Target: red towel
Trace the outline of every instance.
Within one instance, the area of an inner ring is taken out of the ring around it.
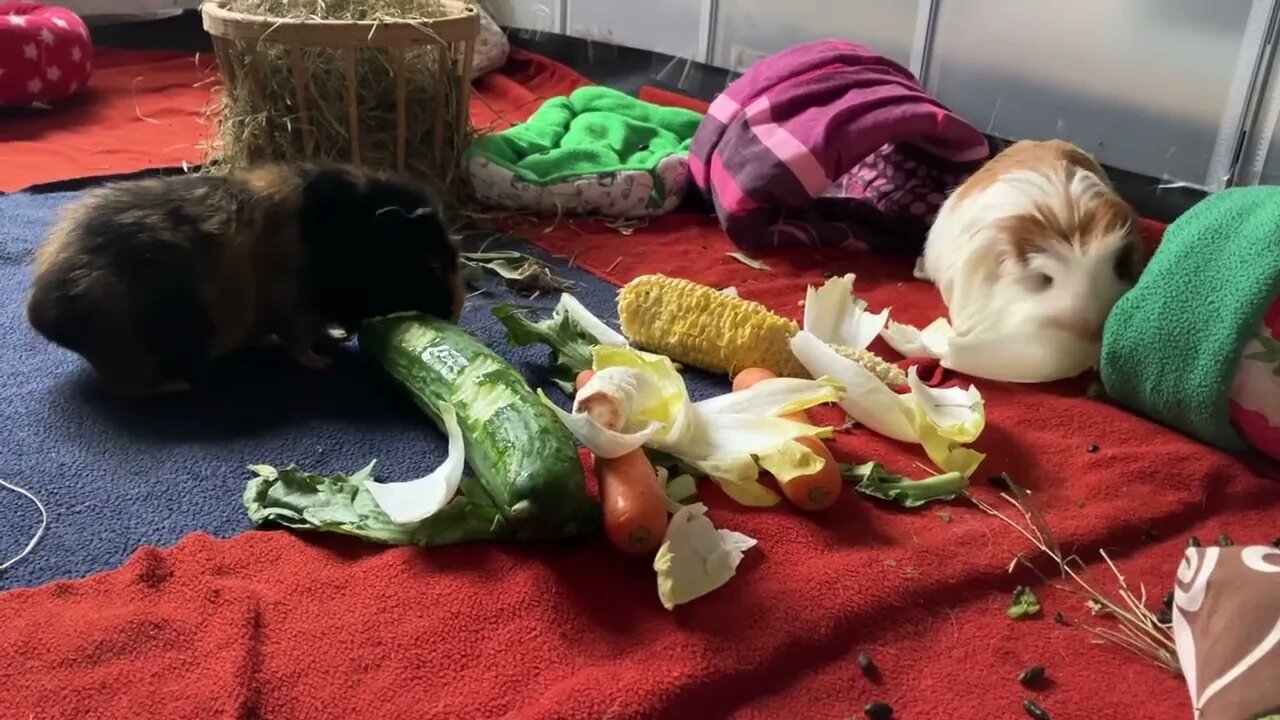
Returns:
[[[194,57],[190,54],[99,50],[94,61],[94,73],[87,90],[46,110],[12,110],[0,119],[0,192],[10,192],[41,183],[77,178],[131,173],[152,168],[199,164],[203,157],[203,145],[208,132],[201,113],[210,99],[212,53]]]

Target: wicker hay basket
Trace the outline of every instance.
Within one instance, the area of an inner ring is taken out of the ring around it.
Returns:
[[[344,160],[381,170],[394,170],[425,176],[445,186],[457,181],[459,160],[469,138],[469,93],[474,44],[480,29],[477,7],[465,0],[440,0],[442,17],[419,20],[359,21],[271,18],[234,12],[211,0],[201,6],[203,26],[212,37],[224,86],[219,138],[211,159],[214,165],[231,166],[261,161]]]

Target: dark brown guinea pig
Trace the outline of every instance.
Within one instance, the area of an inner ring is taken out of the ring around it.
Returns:
[[[263,165],[218,176],[192,175],[119,182],[93,191],[67,208],[34,257],[35,273],[27,310],[29,322],[43,337],[84,357],[111,390],[127,396],[188,387],[211,360],[230,351],[276,338],[303,366],[326,367],[325,346],[357,330],[362,319],[403,311],[418,311],[457,321],[464,300],[457,254],[434,200],[424,189],[404,180],[367,173],[348,166]]]

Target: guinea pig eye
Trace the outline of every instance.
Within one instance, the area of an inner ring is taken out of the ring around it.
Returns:
[[[1135,250],[1132,245],[1124,245],[1117,254],[1115,258],[1113,267],[1114,273],[1118,279],[1128,282],[1136,282],[1137,276]]]
[[[1031,275],[1030,281],[1033,288],[1037,291],[1045,291],[1052,287],[1054,283],[1053,278],[1048,274],[1041,272],[1037,272]]]

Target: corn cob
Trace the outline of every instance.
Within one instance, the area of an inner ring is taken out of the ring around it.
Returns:
[[[774,313],[761,304],[725,294],[713,288],[691,281],[653,274],[637,277],[623,287],[618,295],[618,313],[623,334],[639,348],[669,356],[674,361],[709,371],[732,374],[749,367],[766,368],[780,376],[808,377],[808,373],[790,351],[789,340],[801,329],[797,323]],[[839,354],[860,364],[888,385],[896,387],[907,384],[902,370],[869,351],[833,346]]]

